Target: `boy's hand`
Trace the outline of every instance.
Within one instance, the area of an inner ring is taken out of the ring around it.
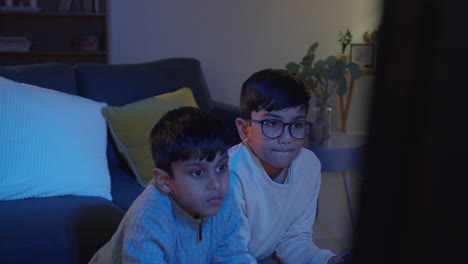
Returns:
[[[348,249],[341,251],[339,254],[329,259],[328,264],[346,264],[350,263],[351,253],[352,252]]]

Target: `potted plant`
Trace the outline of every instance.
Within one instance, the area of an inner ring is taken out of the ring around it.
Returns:
[[[340,59],[341,59],[346,62],[347,62],[347,57],[346,50],[347,46],[351,43],[352,39],[352,37],[351,33],[349,29],[348,28],[346,32],[344,35],[340,29],[339,34],[340,37],[338,41],[339,42],[341,46],[341,50]]]
[[[308,83],[312,91],[315,101],[314,109],[318,112],[314,121],[316,125],[324,127],[322,139],[327,138],[330,134],[331,105],[329,101],[331,97],[335,92],[339,95],[344,95],[348,88],[348,81],[347,77],[353,79],[357,79],[361,77],[362,71],[357,63],[348,63],[334,56],[330,56],[323,60],[316,60],[315,52],[320,43],[314,42],[310,47],[300,63],[292,62],[287,63],[286,68],[289,72],[293,73],[302,78]]]

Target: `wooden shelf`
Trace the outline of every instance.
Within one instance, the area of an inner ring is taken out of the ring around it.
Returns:
[[[0,11],[0,36],[13,37],[27,37],[31,42],[30,51],[0,51],[0,66],[9,65],[49,62],[61,62],[70,64],[74,64],[82,62],[95,62],[108,63],[107,46],[107,16],[105,3],[101,8],[102,12],[98,13],[76,12],[57,12],[58,0],[39,0],[39,6],[43,10],[39,12]],[[88,39],[97,39],[97,44],[87,44]],[[90,45],[96,45],[96,51],[88,51]],[[84,50],[77,50],[80,46]]]
[[[3,51],[5,52],[0,52],[0,66],[20,65],[51,62],[71,64],[72,65],[84,62],[103,63],[107,63],[107,53],[98,51],[98,52],[69,51],[39,51],[17,52]]]
[[[362,67],[361,70],[363,71],[363,75],[371,75],[375,73],[375,68],[366,67]]]
[[[46,19],[67,19],[71,18],[76,19],[90,19],[95,18],[97,19],[106,18],[106,13],[83,13],[63,12],[0,12],[0,17],[6,17],[23,18]]]
[[[22,56],[26,57],[31,56],[29,57],[42,56],[47,57],[47,56],[51,57],[62,56],[71,56],[69,57],[77,56],[106,56],[108,52],[100,51],[0,51],[0,56]]]

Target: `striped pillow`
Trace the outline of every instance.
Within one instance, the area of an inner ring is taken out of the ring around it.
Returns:
[[[0,77],[0,200],[11,200],[38,197],[45,197],[71,195],[98,196],[112,201],[110,190],[110,177],[107,164],[106,149],[106,124],[100,110],[108,105],[81,97],[35,86],[16,82]]]

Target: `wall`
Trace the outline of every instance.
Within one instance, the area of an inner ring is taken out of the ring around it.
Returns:
[[[158,0],[140,0],[136,1],[116,0],[109,0],[109,35],[110,63],[136,63],[171,57],[194,57],[200,60],[213,98],[220,101],[237,105],[241,84],[252,73],[264,68],[283,68],[288,61],[300,61],[311,43],[318,41],[320,45],[317,54],[320,58],[330,55],[339,55],[338,31],[349,28],[354,36],[353,42],[362,42],[362,34],[367,29],[375,27],[380,23],[381,0],[258,0],[254,1],[242,0],[233,1],[221,0],[174,0],[170,1]],[[350,116],[349,131],[361,132],[365,130],[365,109],[369,81],[364,79],[357,85]],[[359,110],[353,110],[353,106],[360,106]],[[357,96],[359,92],[365,92],[363,96]]]

